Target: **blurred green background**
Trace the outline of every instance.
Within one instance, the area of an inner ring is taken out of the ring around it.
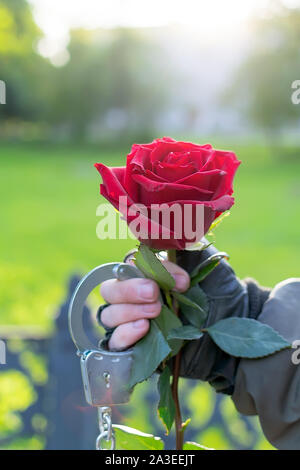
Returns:
[[[0,183],[1,193],[0,334],[8,325],[40,327],[47,335],[51,330],[56,309],[64,297],[69,276],[75,272],[84,273],[102,263],[123,259],[124,254],[135,244],[132,240],[99,240],[96,236],[96,208],[102,199],[99,195],[99,177],[92,164],[99,161],[111,166],[122,166],[133,142],[144,142],[165,135],[235,151],[242,163],[235,182],[236,203],[229,218],[216,231],[216,246],[230,254],[232,265],[239,277],[253,276],[264,285],[272,286],[285,278],[299,276],[300,144],[299,137],[300,107],[291,102],[292,83],[300,77],[299,33],[300,29],[300,2],[246,2],[242,10],[234,0],[215,9],[188,0],[184,6],[174,1],[172,12],[155,2],[144,2],[143,12],[135,1],[111,2],[60,2],[13,0],[0,0],[0,79],[6,84],[6,104],[0,104]],[[0,368],[0,438],[19,425],[18,412],[35,400],[26,378],[9,369],[9,364]],[[182,383],[182,392],[187,398],[194,428],[204,424],[212,412],[216,395],[203,383],[191,388]],[[130,413],[124,422],[147,432],[152,430],[149,415],[153,410],[142,407],[149,385],[143,385],[135,393]],[[230,448],[222,428],[211,427],[198,436],[201,444],[221,449]],[[247,448],[247,436],[229,398],[224,398],[223,415]],[[44,443],[33,438],[15,443],[16,448],[39,448]],[[261,438],[256,448],[270,448],[269,444]]]

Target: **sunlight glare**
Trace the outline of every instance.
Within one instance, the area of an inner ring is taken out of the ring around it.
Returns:
[[[156,27],[173,24],[186,29],[206,41],[215,40],[220,41],[225,33],[236,37],[244,26],[245,22],[258,11],[262,11],[271,0],[211,0],[207,1],[201,0],[142,0],[30,0],[34,8],[35,19],[46,35],[39,49],[43,55],[50,56],[57,53],[66,47],[68,39],[68,33],[71,28],[81,28],[93,29],[101,27],[110,28],[118,26],[135,27]]]

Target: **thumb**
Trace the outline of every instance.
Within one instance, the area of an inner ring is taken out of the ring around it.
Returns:
[[[189,289],[190,283],[190,277],[188,273],[182,268],[176,264],[172,262],[168,261],[163,261],[164,266],[172,276],[174,279],[176,284],[175,285],[175,290],[176,290],[180,292],[184,292]]]

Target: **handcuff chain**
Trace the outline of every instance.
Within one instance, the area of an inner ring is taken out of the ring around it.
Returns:
[[[99,429],[100,433],[96,441],[96,450],[108,450],[101,445],[102,441],[105,437],[106,442],[111,442],[110,450],[115,450],[115,437],[112,425],[111,407],[98,407],[98,415]]]

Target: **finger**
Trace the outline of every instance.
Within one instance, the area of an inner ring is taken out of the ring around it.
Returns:
[[[175,289],[180,292],[184,292],[189,288],[190,282],[190,278],[188,273],[182,268],[176,264],[172,262],[168,261],[163,261],[163,263],[165,267],[169,272],[175,280],[176,286],[175,284]]]
[[[128,280],[120,281],[115,279],[111,279],[103,282],[100,289],[102,297],[110,304],[131,303],[135,304],[140,303],[152,303],[158,301],[159,291],[158,285],[152,280],[148,279],[135,278]]]
[[[108,346],[110,350],[123,350],[128,348],[134,344],[147,334],[150,325],[149,320],[143,319],[139,319],[138,321],[126,323],[119,326],[115,329],[109,341]]]
[[[101,318],[101,322],[106,326],[110,328],[115,327],[119,325],[137,320],[147,318],[154,318],[158,316],[161,310],[161,303],[158,301],[153,303],[147,304],[119,304],[111,305],[107,307],[102,311]]]

